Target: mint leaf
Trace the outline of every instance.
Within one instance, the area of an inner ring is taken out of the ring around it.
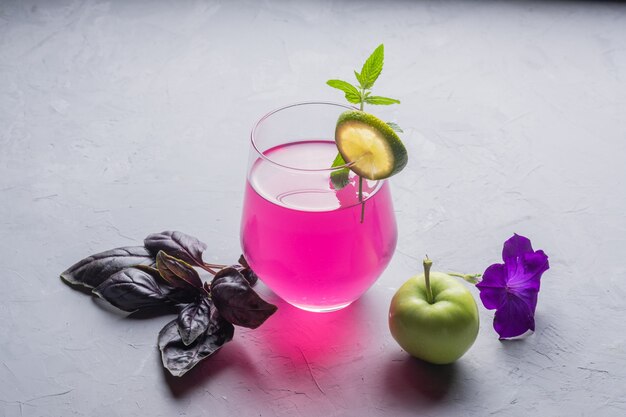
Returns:
[[[349,168],[344,168],[342,169],[333,171],[331,174],[331,182],[335,190],[340,190],[349,184]],[[346,163],[340,153],[338,153],[331,167],[333,168],[345,165]]]
[[[351,103],[356,104],[361,103],[362,99],[361,100],[361,95],[358,89],[351,84],[345,81],[333,79],[327,81],[327,85],[340,90],[345,93],[345,98]]]
[[[354,73],[356,78],[360,85],[362,89],[363,87],[363,82],[360,74],[355,70]]]
[[[346,163],[341,154],[339,153],[338,153],[332,164],[331,168],[333,168],[341,166],[346,165]]]
[[[386,122],[386,123],[390,128],[396,132],[403,133],[404,133],[400,126],[393,122]]]
[[[350,170],[347,168],[343,168],[343,169],[335,171],[331,173],[331,181],[333,188],[337,191],[341,190],[349,184],[349,174]]]
[[[378,105],[383,105],[400,104],[400,100],[379,96],[368,96],[364,98],[364,101],[369,104]]]
[[[381,72],[383,67],[384,55],[384,44],[379,45],[365,62],[360,73],[360,77],[357,77],[363,89],[368,89],[372,87],[377,79]]]

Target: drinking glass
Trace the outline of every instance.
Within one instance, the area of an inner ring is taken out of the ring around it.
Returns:
[[[305,102],[291,105],[272,111],[259,120],[252,130],[240,236],[243,253],[251,267],[265,284],[285,301],[301,309],[318,312],[334,311],[345,307],[361,296],[383,272],[393,255],[397,240],[397,228],[388,184],[384,181],[363,180],[361,201],[358,190],[358,177],[350,171],[348,185],[336,191],[331,183],[331,174],[346,167],[330,168],[337,154],[334,132],[338,117],[342,112],[354,108],[338,104],[322,102]]]

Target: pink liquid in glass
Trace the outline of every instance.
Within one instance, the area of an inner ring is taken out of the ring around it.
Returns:
[[[275,164],[312,169],[328,166],[334,159],[337,149],[333,141],[305,141],[278,146],[263,153],[273,163],[259,157],[251,166],[246,187],[241,230],[242,247],[247,260],[263,282],[284,300],[302,309],[314,311],[332,311],[345,307],[358,298],[373,284],[387,266],[394,252],[397,239],[397,230],[388,183],[364,181],[363,194],[366,202],[364,221],[360,223],[361,209],[358,198],[358,178],[352,176],[350,185],[337,192],[330,185],[329,172],[300,172],[280,167]]]

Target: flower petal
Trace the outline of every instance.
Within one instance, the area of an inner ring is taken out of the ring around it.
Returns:
[[[521,335],[530,330],[534,331],[535,327],[534,315],[525,301],[510,293],[506,298],[506,302],[496,311],[493,324],[494,328],[499,335],[501,339],[516,337]],[[536,296],[535,303],[536,305]]]
[[[493,264],[487,268],[483,275],[482,280],[476,285],[480,292],[480,296],[484,306],[488,309],[497,309],[504,303],[506,295],[507,275],[507,267],[503,264]]]
[[[531,288],[538,291],[540,286],[540,280],[541,276],[549,267],[548,258],[543,251],[539,251],[525,254],[514,260],[510,258],[506,261],[508,275],[507,282],[508,287],[514,290],[521,289]]]
[[[509,259],[519,257],[527,253],[532,253],[533,251],[531,243],[529,239],[525,237],[520,235],[515,234],[505,242],[503,247],[502,258],[505,262]]]
[[[532,288],[525,288],[521,289],[509,290],[510,294],[523,302],[528,306],[529,311],[534,314],[537,303],[539,290]],[[507,298],[507,302],[509,301]]]
[[[490,310],[497,309],[505,302],[506,294],[507,294],[505,288],[484,287],[480,289],[480,297],[483,304],[486,308]]]

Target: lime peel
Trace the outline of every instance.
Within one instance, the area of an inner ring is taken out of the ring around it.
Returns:
[[[378,180],[387,178],[398,173],[406,166],[408,159],[406,148],[393,129],[385,122],[371,114],[356,110],[350,110],[341,114],[338,120],[335,132],[335,139],[339,152],[345,161],[350,164],[350,169],[360,176],[372,180]]]

